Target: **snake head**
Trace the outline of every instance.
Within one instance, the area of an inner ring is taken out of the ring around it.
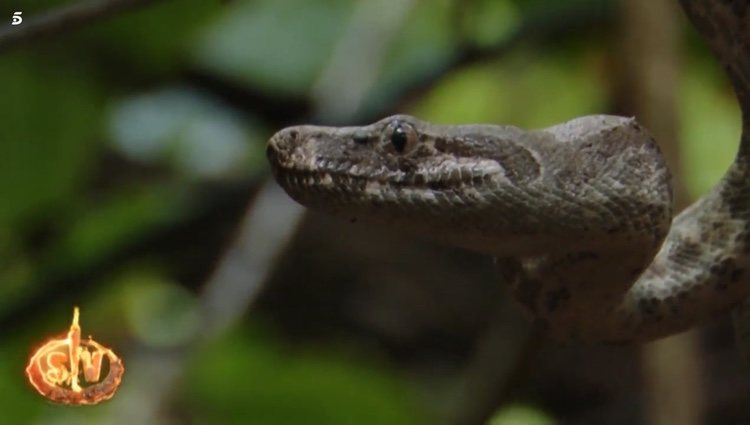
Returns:
[[[275,134],[269,141],[267,154],[277,181],[295,199],[304,205],[334,213],[344,210],[349,214],[360,212],[366,213],[375,209],[399,209],[404,202],[411,203],[411,207],[425,214],[453,203],[441,198],[450,190],[457,194],[459,188],[469,184],[478,184],[501,170],[495,161],[476,155],[463,157],[457,154],[467,142],[447,134],[436,126],[406,115],[396,115],[367,126],[338,128],[306,125],[286,128]]]
[[[273,135],[268,144],[267,153],[276,180],[291,197],[307,207],[346,218],[381,223],[414,233],[431,235],[450,243],[500,255],[508,253],[534,253],[555,245],[546,242],[576,234],[583,235],[582,239],[599,240],[623,234],[630,224],[628,216],[642,217],[642,210],[652,211],[647,223],[635,223],[639,228],[656,228],[648,237],[651,246],[660,241],[671,217],[665,167],[650,137],[632,119],[607,116],[584,117],[548,129],[527,131],[511,126],[485,125],[436,125],[405,115],[396,115],[362,127],[329,127],[305,125],[286,128]]]

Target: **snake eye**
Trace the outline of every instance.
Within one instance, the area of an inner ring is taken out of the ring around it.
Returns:
[[[403,128],[399,126],[394,129],[391,135],[391,142],[395,149],[399,152],[403,152],[407,142],[407,136],[406,132]]]
[[[416,146],[417,138],[418,138],[416,132],[412,126],[408,124],[400,122],[396,122],[389,126],[386,134],[388,141],[398,153],[408,153]]]

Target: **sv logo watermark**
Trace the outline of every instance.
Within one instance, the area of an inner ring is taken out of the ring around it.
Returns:
[[[19,11],[14,13],[12,17],[12,25],[19,25],[22,23],[23,19],[21,15],[22,15],[22,12]]]

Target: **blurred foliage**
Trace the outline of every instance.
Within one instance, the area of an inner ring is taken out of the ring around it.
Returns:
[[[584,51],[571,58],[569,54],[552,54],[536,57],[521,53],[507,57],[502,60],[485,63],[460,71],[450,76],[430,93],[415,109],[417,114],[438,122],[453,123],[480,122],[507,122],[522,127],[544,127],[582,115],[595,113],[602,110],[606,101],[603,83],[598,80],[597,69],[591,66],[587,56],[595,54]]]
[[[196,44],[195,53],[198,63],[209,70],[232,79],[263,87],[267,90],[284,94],[306,92],[330,56],[334,44],[344,25],[354,3],[346,0],[332,0],[316,2],[260,0],[256,1],[232,2],[218,20],[206,29]]]
[[[532,406],[516,404],[510,404],[497,411],[492,417],[487,425],[550,425],[556,422],[552,419]]]
[[[462,31],[472,44],[482,47],[489,47],[502,42],[516,30],[521,21],[521,17],[517,7],[510,1],[477,0],[472,2],[465,8],[458,11],[464,15],[461,24]]]
[[[190,212],[192,193],[206,181],[230,183],[256,179],[266,174],[262,143],[273,127],[248,111],[238,111],[184,78],[186,71],[199,70],[271,96],[306,96],[330,57],[356,2],[341,0],[239,0],[223,3],[190,0],[162,2],[69,34],[23,46],[0,57],[2,89],[0,155],[0,310],[10,312],[49,276],[87,268],[134,239]],[[198,423],[425,423],[435,408],[423,405],[416,387],[386,364],[352,353],[348,347],[299,349],[255,323],[248,329],[237,329],[205,347],[190,361],[175,403]],[[421,98],[411,99],[408,112],[439,122],[502,122],[528,127],[541,127],[589,113],[605,112],[609,103],[608,78],[603,64],[612,52],[605,41],[581,42],[578,32],[558,41],[519,44],[509,54],[454,71]],[[84,324],[126,346],[128,340],[151,346],[181,344],[197,331],[196,298],[173,279],[157,257],[122,265],[100,283],[94,294],[73,294],[60,306],[38,305],[37,322],[16,324],[24,333],[0,340],[0,412],[7,423],[45,422],[62,408],[47,405],[23,383],[22,369],[31,344],[67,326],[64,319],[73,299],[84,303]],[[606,7],[602,1],[477,1],[460,17],[459,1],[418,2],[392,47],[366,102],[376,106],[393,98],[404,85],[449,62],[459,47],[468,43],[484,46],[502,43],[530,19],[566,7]],[[704,192],[718,180],[733,155],[739,135],[739,113],[723,76],[709,57],[691,50],[680,85],[682,138],[688,188],[694,197]],[[502,409],[490,423],[551,423],[550,419],[531,406]],[[0,17],[22,9],[25,19],[64,1],[10,1],[0,6]]]
[[[96,139],[101,129],[103,100],[95,83],[77,76],[75,70],[60,68],[56,63],[37,56],[17,54],[4,57],[0,69],[0,79],[3,83],[3,101],[0,105],[4,125],[2,151],[0,158],[0,191],[3,195],[3,206],[0,210],[0,227],[6,228],[49,217],[51,206],[70,202],[90,170],[96,150]]]
[[[696,198],[706,192],[718,182],[735,155],[741,130],[741,118],[739,109],[730,89],[714,63],[701,63],[693,61],[682,79],[682,99],[680,112],[681,124],[682,155],[684,160],[686,186],[692,198]]]
[[[325,352],[319,350],[298,352],[281,345],[268,335],[251,329],[248,333],[231,333],[222,340],[208,347],[189,364],[183,387],[185,407],[200,423],[246,423],[249,417],[256,423],[273,424],[302,423],[328,424],[405,424],[428,423],[418,403],[413,389],[403,385],[393,374],[383,367],[345,353]]]

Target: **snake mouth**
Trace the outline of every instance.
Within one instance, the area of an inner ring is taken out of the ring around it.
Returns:
[[[436,179],[428,179],[422,174],[413,174],[401,171],[390,171],[381,169],[374,173],[354,172],[344,167],[333,167],[326,169],[319,167],[313,170],[303,166],[299,166],[297,162],[273,157],[279,153],[269,149],[269,158],[273,164],[272,170],[277,182],[289,192],[303,192],[307,191],[324,192],[334,192],[341,196],[345,194],[356,195],[365,194],[372,195],[387,192],[400,193],[398,192],[422,193],[428,197],[434,197],[434,194],[455,194],[465,191],[469,188],[478,188],[493,184],[494,174],[472,175],[468,173],[449,173]]]

